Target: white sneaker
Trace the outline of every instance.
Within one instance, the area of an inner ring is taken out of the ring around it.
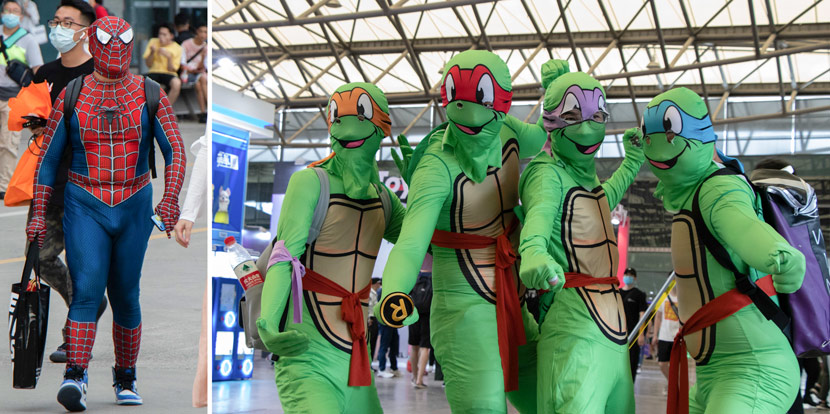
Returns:
[[[435,365],[428,365],[426,369],[427,374],[428,373],[431,373],[435,371]]]
[[[394,374],[392,372],[388,371],[382,371],[378,373],[377,376],[383,378],[390,378],[394,377]]]

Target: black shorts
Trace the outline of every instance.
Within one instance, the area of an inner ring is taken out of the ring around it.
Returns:
[[[658,349],[657,354],[658,362],[669,362],[672,349],[673,345],[673,341],[668,341],[658,340]]]
[[[430,337],[430,330],[429,315],[420,314],[419,321],[409,326],[409,336],[408,343],[412,346],[417,346],[425,348],[431,348]]]
[[[175,78],[177,78],[177,76],[161,73],[148,73],[147,76],[163,86],[170,87],[170,82]]]

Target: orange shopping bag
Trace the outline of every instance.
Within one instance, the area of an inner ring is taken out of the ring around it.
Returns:
[[[28,205],[33,197],[33,187],[34,177],[40,152],[40,148],[43,141],[43,134],[35,139],[31,140],[28,148],[22,155],[9,182],[4,201],[5,205],[11,207]]]
[[[33,84],[21,89],[17,96],[10,99],[8,104],[10,109],[8,127],[12,131],[21,131],[28,120],[27,117],[48,118],[51,108],[51,99],[49,93],[49,87],[45,82]],[[23,206],[29,204],[33,196],[33,182],[41,147],[43,140],[43,134],[41,136],[31,140],[27,150],[22,155],[16,167],[8,186],[4,200],[5,206]]]

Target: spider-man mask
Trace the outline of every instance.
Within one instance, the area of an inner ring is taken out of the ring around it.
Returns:
[[[118,17],[109,16],[96,20],[88,30],[88,37],[90,41],[90,51],[93,57],[94,70],[108,79],[117,79],[126,75],[129,71],[129,66],[132,56],[133,28],[124,20]]]

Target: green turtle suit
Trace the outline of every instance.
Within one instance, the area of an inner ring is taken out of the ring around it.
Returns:
[[[542,308],[549,308],[541,321],[538,355],[538,413],[634,413],[634,402],[627,347],[626,321],[619,290],[611,282],[617,273],[618,253],[610,212],[620,201],[644,161],[642,150],[630,141],[637,135],[636,128],[624,134],[625,159],[610,179],[600,184],[596,174],[594,158],[605,136],[605,123],[608,117],[603,88],[596,80],[584,73],[568,73],[567,62],[553,60],[543,65],[543,82],[546,88],[542,121],[551,138],[543,151],[532,160],[521,176],[520,194],[526,217],[521,235],[521,277],[526,287],[551,290],[542,296]],[[585,281],[582,286],[562,288],[565,281],[574,274],[580,274]]]
[[[537,325],[521,300],[525,289],[519,281],[515,253],[511,253],[519,234],[514,208],[518,205],[518,184],[521,159],[538,153],[544,141],[544,131],[538,126],[523,123],[507,115],[512,97],[508,67],[498,56],[486,51],[467,51],[454,56],[446,65],[442,82],[443,102],[449,121],[436,128],[419,145],[408,168],[411,173],[407,212],[399,241],[392,250],[383,274],[384,298],[395,292],[410,292],[425,254],[432,241],[434,294],[431,307],[431,340],[445,376],[446,394],[453,413],[507,413],[505,395],[521,413],[535,413]],[[375,311],[380,321],[382,298]],[[413,323],[417,312],[403,322]]]
[[[268,350],[279,356],[275,366],[277,386],[281,403],[286,413],[382,413],[370,370],[365,331],[369,283],[382,238],[395,243],[405,211],[398,198],[380,183],[375,155],[383,138],[389,135],[390,124],[386,99],[376,86],[364,83],[349,83],[337,89],[329,102],[328,110],[333,156],[316,165],[317,170],[305,168],[291,176],[281,211],[275,244],[262,294],[261,316],[256,322],[260,336]],[[313,243],[307,244],[316,206],[319,200],[322,181],[318,173],[327,174],[330,195],[325,218]],[[303,293],[291,297],[293,272],[302,274]],[[380,191],[388,192],[392,212],[385,212]]]
[[[741,175],[715,175],[726,166],[734,170],[742,170],[740,163],[715,150],[716,137],[704,101],[690,89],[678,88],[659,95],[648,104],[644,115],[645,153],[651,169],[660,180],[655,195],[662,200],[665,208],[673,214],[671,245],[673,265],[677,276],[679,318],[685,323],[700,309],[736,287],[736,275],[718,262],[709,246],[703,244],[703,225],[724,249],[738,273],[756,281],[769,273],[776,292],[791,293],[800,287],[805,271],[805,257],[763,221],[759,198]],[[685,336],[685,345],[696,362],[697,382],[689,394],[689,413],[785,413],[794,401],[800,378],[797,360],[785,336],[775,324],[763,316],[755,304],[751,303],[713,325]],[[684,411],[686,402],[677,398],[678,412]],[[670,403],[675,390],[670,389]]]

